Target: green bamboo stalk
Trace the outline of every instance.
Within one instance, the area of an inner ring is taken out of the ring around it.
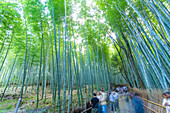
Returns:
[[[9,79],[10,80],[8,86],[7,92],[11,86],[11,83],[13,79],[15,74],[16,67],[17,63],[14,64],[13,71],[12,71],[11,75],[8,76],[8,79],[9,77],[11,78]],[[16,59],[16,62],[18,61],[18,59]],[[11,77],[10,77],[11,76]]]
[[[49,30],[50,37],[51,45],[51,55],[52,53],[51,58],[52,56],[51,60],[52,58],[51,69],[51,75],[52,81],[50,85],[52,86],[52,102],[55,103],[56,92],[55,94],[54,90],[54,87],[56,83],[55,82],[55,73],[54,75],[55,71],[54,67],[55,69],[54,65],[54,61],[53,48],[52,39],[50,29]]]
[[[88,63],[90,70],[89,68],[90,72],[90,74],[89,72],[91,79],[91,93],[93,96],[93,78],[91,66],[90,56],[89,49],[86,38],[85,29],[83,27],[83,29],[85,40],[86,47],[87,51],[88,59]]]
[[[25,21],[26,35],[26,45],[25,52],[24,65],[24,71],[22,85],[20,95],[20,97],[18,101],[18,104],[16,105],[18,105],[15,110],[15,113],[17,113],[18,109],[18,107],[19,107],[22,100],[23,92],[24,85],[26,73],[27,67],[26,63],[27,59],[27,28],[26,19]]]
[[[2,44],[0,51],[0,53],[1,53],[4,46],[4,42],[5,44],[6,37],[5,37]],[[0,56],[0,58],[1,58],[1,57]]]
[[[0,69],[0,72],[2,68],[7,57],[12,43],[12,39],[11,37],[11,41],[9,45],[8,46],[8,47],[4,60],[3,59]]]
[[[17,70],[14,81],[13,82],[12,92],[14,89],[14,88],[16,81],[19,77],[20,69],[20,61],[18,67],[17,65]]]
[[[2,79],[3,81],[1,82],[3,82],[1,86],[1,87],[5,87],[4,86],[6,82],[6,79],[9,74],[7,73],[9,73],[12,66],[12,65],[8,68],[7,69],[7,70],[5,74],[4,74]],[[13,60],[9,63],[12,64]]]
[[[49,59],[49,39],[47,39],[47,60],[46,64],[45,77],[45,102],[46,100],[46,90],[48,77],[47,73],[48,69]]]
[[[76,63],[76,72],[77,76],[76,77],[78,81],[77,80],[78,84],[78,88],[79,86],[78,90],[80,90],[81,106],[82,105],[83,107],[83,98],[82,93],[81,89],[82,91],[80,82],[81,78],[80,80],[80,74],[78,62],[77,50],[75,40],[73,28],[72,30],[74,42],[75,55]]]
[[[3,68],[0,73],[0,79],[1,79],[6,71],[6,68]],[[0,81],[1,83],[2,81],[3,80]]]
[[[42,72],[41,68],[42,64],[42,59],[43,45],[44,40],[43,37],[43,29],[42,25],[41,12],[40,14],[41,28],[41,52],[40,59],[40,63],[39,67],[40,65],[39,70],[39,75],[37,85],[37,99],[36,108],[38,108],[39,98],[39,89],[41,76],[41,70]]]
[[[44,47],[45,49],[44,45],[45,47],[44,43],[44,39],[42,43],[44,44],[42,44],[43,52],[43,72],[42,85],[42,92],[41,99],[43,99],[44,93],[44,88],[46,84],[45,83],[45,70],[46,66],[45,61],[46,60],[45,57],[45,51]]]
[[[0,101],[1,101],[4,95],[8,85],[10,79],[12,75],[13,70],[15,65],[18,54],[19,50],[19,46],[17,52],[17,53],[14,60],[11,70],[9,74],[8,80],[7,80],[5,88],[1,96]]]
[[[63,106],[62,112],[65,113],[65,109],[66,99],[66,76],[67,78],[66,71],[66,56],[67,52],[66,54],[67,46],[66,40],[67,38],[67,13],[66,4],[66,0],[64,0],[65,12],[65,55],[64,59],[65,57],[64,68],[64,79],[63,92],[63,101],[62,108]]]
[[[22,64],[20,74],[19,73],[19,78],[17,82],[17,87],[16,85],[15,92],[16,92],[20,83],[21,79],[21,77],[23,73],[22,73],[24,68],[24,64],[23,66]]]
[[[33,90],[35,85],[35,81],[38,74],[38,64],[36,64],[36,69],[35,67],[36,70],[34,74],[33,75],[33,79],[31,83],[32,83],[31,94]]]
[[[56,58],[57,72],[56,73],[57,77],[55,78],[58,78],[58,83],[57,81],[58,85],[57,84],[58,87],[58,95],[57,104],[60,105],[60,82],[59,77],[60,75],[58,67],[59,66],[58,61],[57,49],[56,40],[56,35],[55,22],[54,15],[53,4],[52,0],[51,1],[52,9],[53,21],[54,31],[55,45],[55,52]],[[59,105],[58,110],[58,112],[61,113],[61,108]],[[56,93],[56,85],[55,88],[55,92],[54,93]],[[56,97],[57,96],[53,97],[56,98]],[[55,94],[55,95],[56,95],[57,94]]]
[[[26,93],[27,87],[29,83],[30,76],[31,74],[30,75],[31,71],[31,68],[32,70],[34,59],[34,55],[31,62],[29,61],[28,68],[27,77],[26,84],[25,88],[24,93]],[[30,55],[28,55],[28,60],[31,60],[29,58]]]

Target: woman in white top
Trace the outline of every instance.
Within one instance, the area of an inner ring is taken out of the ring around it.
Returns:
[[[97,94],[97,98],[98,98],[100,102],[101,99],[101,93],[99,91]]]
[[[168,92],[162,94],[164,99],[163,98],[162,105],[165,106],[166,106],[166,113],[170,113],[170,93]]]
[[[99,113],[102,113],[101,100],[101,93],[99,91],[97,94],[97,98],[99,99],[98,108]]]
[[[101,103],[102,109],[102,113],[107,113],[107,100],[106,102],[107,98],[107,93],[102,91],[100,92],[101,94]]]

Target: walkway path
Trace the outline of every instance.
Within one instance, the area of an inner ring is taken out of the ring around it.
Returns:
[[[125,101],[125,97],[121,97],[119,100],[120,113],[134,113],[132,107],[130,103],[131,103],[129,100],[129,103]],[[108,108],[108,113],[113,113],[115,112],[111,112],[111,110],[112,109]],[[117,113],[118,113],[118,112],[117,111]]]

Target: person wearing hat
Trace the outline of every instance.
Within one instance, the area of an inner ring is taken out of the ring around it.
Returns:
[[[98,107],[99,99],[97,97],[96,93],[93,93],[93,98],[91,100],[90,104],[92,104],[92,109],[91,113],[98,113]]]

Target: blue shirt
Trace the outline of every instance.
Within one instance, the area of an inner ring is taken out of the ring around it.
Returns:
[[[110,94],[109,99],[111,102],[115,102],[114,94]]]
[[[119,99],[119,94],[116,92],[114,95],[115,100],[116,99]]]

